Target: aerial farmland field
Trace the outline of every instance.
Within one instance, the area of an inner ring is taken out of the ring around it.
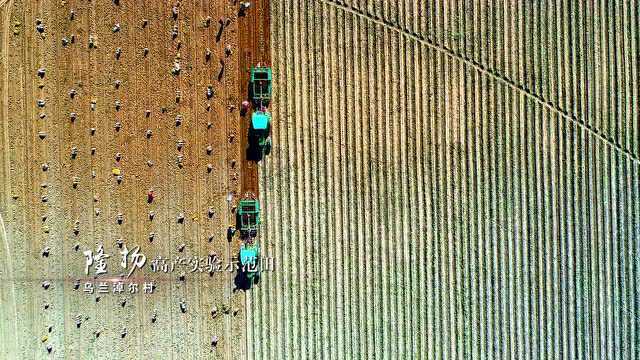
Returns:
[[[285,0],[271,2],[272,56],[275,74],[274,151],[260,169],[260,197],[267,211],[261,241],[280,264],[248,297],[247,350],[257,358],[403,358],[513,358],[561,358],[634,359],[639,357],[640,216],[639,11],[636,1],[303,1]]]
[[[0,0],[0,281],[0,359],[244,359],[639,359],[640,351],[640,6],[637,0],[594,1],[400,0],[202,0],[192,1],[92,0]],[[239,288],[236,272],[209,269],[212,259],[231,260],[243,247],[257,244],[262,258],[274,261],[251,287]],[[257,235],[243,236],[236,219],[240,198],[256,200],[260,207]],[[255,67],[272,73],[273,96],[267,104],[253,99]],[[271,119],[268,139],[256,132],[254,119],[261,114]],[[271,150],[254,159],[245,148],[267,139]],[[108,275],[100,272],[102,261],[108,262]],[[164,271],[158,256],[169,261]]]

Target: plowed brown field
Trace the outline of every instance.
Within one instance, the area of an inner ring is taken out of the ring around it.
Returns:
[[[261,237],[265,254],[277,258],[276,272],[264,274],[261,285],[248,296],[248,353],[259,359],[310,358],[341,359],[640,359],[640,190],[639,5],[637,1],[283,0],[271,3],[272,55],[275,70],[274,151],[260,170],[260,196],[267,213]]]
[[[56,1],[0,0],[0,75],[0,126],[0,274],[1,286],[0,359],[63,358],[244,358],[244,292],[233,292],[233,273],[187,273],[153,274],[147,267],[158,254],[166,258],[202,258],[213,252],[224,258],[237,253],[239,243],[226,240],[226,227],[234,220],[226,200],[229,191],[237,195],[242,191],[240,119],[237,108],[244,94],[240,94],[238,49],[239,5],[233,1]],[[83,294],[85,260],[82,252],[103,243],[111,274],[119,272],[119,238],[131,249],[137,246],[148,257],[145,270],[136,272],[135,282],[154,281],[157,288],[153,294]],[[182,66],[179,75],[170,73],[176,60]],[[120,169],[124,178],[119,183],[111,171]],[[155,200],[147,203],[147,190],[154,190]],[[212,336],[220,337],[216,347],[211,346]],[[222,31],[218,19],[229,19]],[[83,280],[80,289],[73,288],[76,279]],[[46,75],[38,77],[39,68],[46,68]],[[211,50],[210,60],[205,59],[206,48]],[[214,90],[210,99],[207,95],[208,85]],[[41,32],[36,28],[40,21],[45,29]],[[229,56],[224,53],[227,46],[233,51]],[[184,312],[179,308],[182,301],[187,305]],[[90,36],[97,46],[89,47]],[[122,214],[122,225],[115,220]],[[42,281],[51,282],[46,290]],[[177,220],[184,213],[184,223]],[[217,307],[217,317],[210,314]]]

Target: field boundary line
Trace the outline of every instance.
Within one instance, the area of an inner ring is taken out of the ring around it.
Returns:
[[[507,77],[496,73],[486,68],[474,60],[458,54],[453,50],[441,45],[439,45],[419,34],[409,31],[390,21],[382,19],[376,16],[369,15],[363,11],[352,6],[343,5],[338,3],[333,0],[315,0],[320,2],[339,9],[370,21],[399,33],[409,38],[425,45],[430,48],[446,55],[451,58],[456,59],[473,68],[479,73],[483,74],[504,84],[528,98],[545,107],[552,112],[557,114],[562,118],[569,120],[593,135],[606,144],[612,147],[620,153],[630,158],[633,163],[640,164],[640,158],[629,150],[625,149],[615,141],[603,134],[594,127],[580,120],[574,115],[570,115],[565,111],[546,101],[539,96],[518,85],[514,81]]]

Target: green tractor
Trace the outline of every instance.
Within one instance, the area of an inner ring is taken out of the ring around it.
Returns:
[[[266,155],[270,153],[272,144],[270,136],[271,114],[264,111],[256,111],[252,113],[251,124],[249,131],[249,144],[252,150],[257,151],[258,159],[262,159]]]
[[[260,272],[259,262],[260,256],[260,249],[258,244],[254,242],[246,242],[241,245],[239,256],[241,273],[246,281],[249,288],[251,285],[259,280]]]
[[[250,93],[250,97],[257,108],[263,107],[267,107],[271,99],[272,89],[272,71],[270,67],[257,66],[251,68],[249,89]]]
[[[254,199],[241,199],[238,205],[237,212],[236,227],[240,232],[241,239],[249,237],[253,238],[257,236],[258,227],[260,223],[260,205],[258,200]]]

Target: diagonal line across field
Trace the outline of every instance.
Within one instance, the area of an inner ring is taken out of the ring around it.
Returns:
[[[343,5],[331,0],[317,0],[320,2],[339,9],[370,21],[401,34],[449,57],[458,60],[471,67],[479,73],[489,77],[505,85],[548,109],[562,118],[574,123],[592,134],[600,140],[610,146],[616,151],[631,159],[636,164],[640,163],[640,158],[629,150],[624,148],[614,140],[604,134],[596,128],[588,124],[574,115],[570,115],[565,111],[554,104],[544,100],[542,97],[529,91],[509,78],[488,69],[484,66],[473,59],[456,53],[451,49],[436,43],[432,40],[424,37],[424,36],[407,30],[394,23],[366,13],[363,11],[352,6]]]
[[[636,50],[637,0],[608,2],[613,6],[566,1],[532,2],[426,0],[282,0],[272,2],[271,13],[274,84],[274,150],[260,166],[260,199],[266,213],[260,232],[264,251],[278,260],[276,269],[247,296],[248,353],[257,359],[286,358],[557,358],[566,355],[601,358],[629,358],[636,354],[637,334],[638,245],[638,194],[637,91]]]

